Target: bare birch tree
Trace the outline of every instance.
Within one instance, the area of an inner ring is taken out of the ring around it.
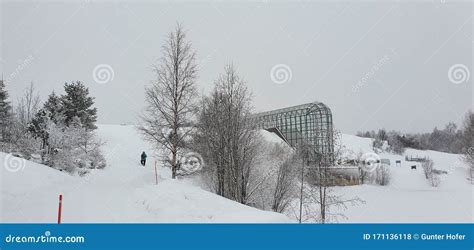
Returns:
[[[25,158],[29,159],[35,152],[39,146],[35,138],[29,133],[28,128],[30,123],[38,111],[39,110],[40,100],[38,92],[36,91],[33,82],[28,87],[24,89],[23,95],[18,98],[15,107],[14,106],[15,111],[12,118],[9,123],[9,133],[11,141],[11,145],[15,151],[22,153]]]
[[[244,81],[240,78],[232,65],[225,67],[225,72],[216,80],[214,89],[210,96],[203,99],[202,104],[202,109],[199,116],[197,133],[195,134],[196,148],[206,160],[207,171],[213,184],[214,191],[220,195],[242,203],[247,204],[254,188],[250,187],[250,181],[257,157],[259,145],[258,135],[250,119],[251,109],[251,98]]]
[[[30,84],[24,91],[23,95],[18,100],[16,107],[15,113],[17,117],[18,121],[23,127],[26,131],[28,124],[34,117],[39,110],[40,106],[40,98],[38,92],[37,92],[33,83]]]
[[[178,153],[183,148],[184,142],[190,131],[188,128],[195,109],[194,101],[197,93],[195,86],[195,82],[197,75],[197,67],[195,61],[195,52],[192,47],[190,42],[186,40],[186,34],[181,26],[177,25],[174,31],[170,33],[162,49],[163,55],[157,64],[152,67],[156,77],[152,84],[152,86],[146,89],[146,97],[147,107],[145,115],[142,116],[143,124],[140,129],[145,138],[164,149],[166,161],[172,169],[172,178],[176,178],[177,172],[179,166]]]

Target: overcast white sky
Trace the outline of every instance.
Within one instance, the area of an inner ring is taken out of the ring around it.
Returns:
[[[315,101],[325,102],[332,110],[336,127],[347,133],[378,128],[394,129],[409,132],[429,131],[435,126],[442,126],[450,121],[460,122],[466,111],[472,107],[473,18],[473,4],[469,1],[436,0],[430,1],[394,1],[374,2],[360,1],[248,2],[185,2],[175,3],[144,1],[125,1],[117,3],[93,1],[65,1],[19,2],[1,1],[1,67],[12,99],[16,99],[30,82],[35,82],[44,100],[52,90],[61,93],[64,82],[79,80],[85,83],[96,98],[100,123],[136,123],[138,114],[144,107],[144,88],[153,78],[149,66],[159,57],[166,34],[179,22],[185,27],[197,53],[200,70],[197,84],[202,93],[208,93],[214,81],[226,64],[232,62],[247,82],[254,96],[254,105],[257,112]],[[105,83],[97,83],[93,76],[94,69],[101,64],[109,65],[114,75]],[[272,68],[281,63],[288,74],[285,79],[271,78]],[[450,69],[454,74],[449,78]]]

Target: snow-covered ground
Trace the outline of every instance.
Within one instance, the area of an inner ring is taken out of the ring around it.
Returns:
[[[108,164],[105,170],[96,170],[85,177],[72,176],[45,166],[0,153],[1,195],[1,222],[55,223],[57,219],[58,199],[59,194],[63,194],[63,210],[62,219],[63,223],[132,222],[160,223],[165,222],[234,222],[241,223],[248,222],[267,223],[292,222],[289,218],[281,214],[263,211],[234,202],[204,190],[187,180],[172,180],[169,169],[158,167],[159,182],[155,185],[154,160],[151,148],[138,134],[133,126],[100,125],[97,133],[107,143],[103,148]],[[143,168],[139,163],[139,158],[142,151],[146,151],[149,156],[147,166]]]
[[[108,164],[106,169],[94,171],[85,177],[72,176],[45,166],[0,153],[1,195],[0,222],[22,222],[55,223],[57,217],[58,195],[63,193],[63,223],[108,222],[254,222],[261,223],[292,222],[293,220],[281,214],[263,211],[234,202],[204,190],[196,180],[184,179],[171,181],[169,169],[158,167],[159,182],[156,186],[153,164],[155,160],[151,146],[142,140],[133,126],[100,125],[97,133],[106,143],[103,148]],[[435,163],[434,168],[449,172],[442,177],[440,187],[432,187],[424,177],[420,164],[405,161],[404,156],[381,152],[380,157],[390,159],[391,163],[392,181],[388,186],[382,186],[367,184],[357,186],[335,187],[334,192],[347,198],[359,197],[366,203],[349,207],[343,213],[348,217],[338,222],[432,222],[473,222],[473,186],[467,179],[469,170],[458,155],[437,152],[408,149],[405,154],[431,158]],[[342,141],[346,148],[355,154],[373,152],[370,139],[343,134]],[[149,156],[147,166],[143,168],[139,163],[139,157],[142,151],[146,151]],[[268,142],[281,142],[280,138],[265,131],[261,133]],[[396,160],[402,160],[401,166],[394,165]],[[416,170],[410,169],[411,165],[418,165]]]
[[[424,157],[428,157],[434,161],[434,169],[445,170],[448,174],[441,175],[441,184],[437,187],[432,187],[425,178],[420,163],[406,161],[404,156],[387,153],[379,153],[380,158],[390,159],[392,180],[388,186],[380,186],[367,184],[356,186],[336,187],[335,192],[349,198],[357,196],[366,202],[364,204],[350,207],[343,212],[348,218],[339,222],[369,223],[414,222],[426,223],[449,222],[455,223],[459,222],[473,223],[473,186],[468,179],[469,169],[461,159],[459,155],[439,152],[407,149],[404,155]],[[370,139],[349,135],[342,135],[342,141],[346,148],[352,151],[356,154],[360,152],[373,152]],[[395,160],[401,160],[401,166],[396,166]],[[411,165],[417,165],[416,171],[411,169]]]

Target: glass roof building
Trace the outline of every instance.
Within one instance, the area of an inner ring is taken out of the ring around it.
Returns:
[[[292,147],[296,147],[299,143],[304,142],[312,147],[316,157],[322,157],[322,161],[330,164],[334,163],[333,122],[331,110],[324,103],[315,102],[286,108],[256,114],[254,118],[257,124],[257,127],[275,133]]]

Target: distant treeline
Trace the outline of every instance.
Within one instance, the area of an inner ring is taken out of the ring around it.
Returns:
[[[375,147],[381,148],[384,141],[387,141],[392,151],[399,154],[403,153],[405,148],[411,148],[423,150],[432,150],[450,153],[463,154],[467,152],[474,144],[474,115],[472,111],[469,111],[465,116],[463,123],[459,128],[453,121],[449,123],[442,129],[435,127],[432,132],[424,133],[402,133],[398,131],[387,131],[384,129],[380,129],[377,131],[358,132],[357,135],[363,137],[375,139],[373,145]]]

